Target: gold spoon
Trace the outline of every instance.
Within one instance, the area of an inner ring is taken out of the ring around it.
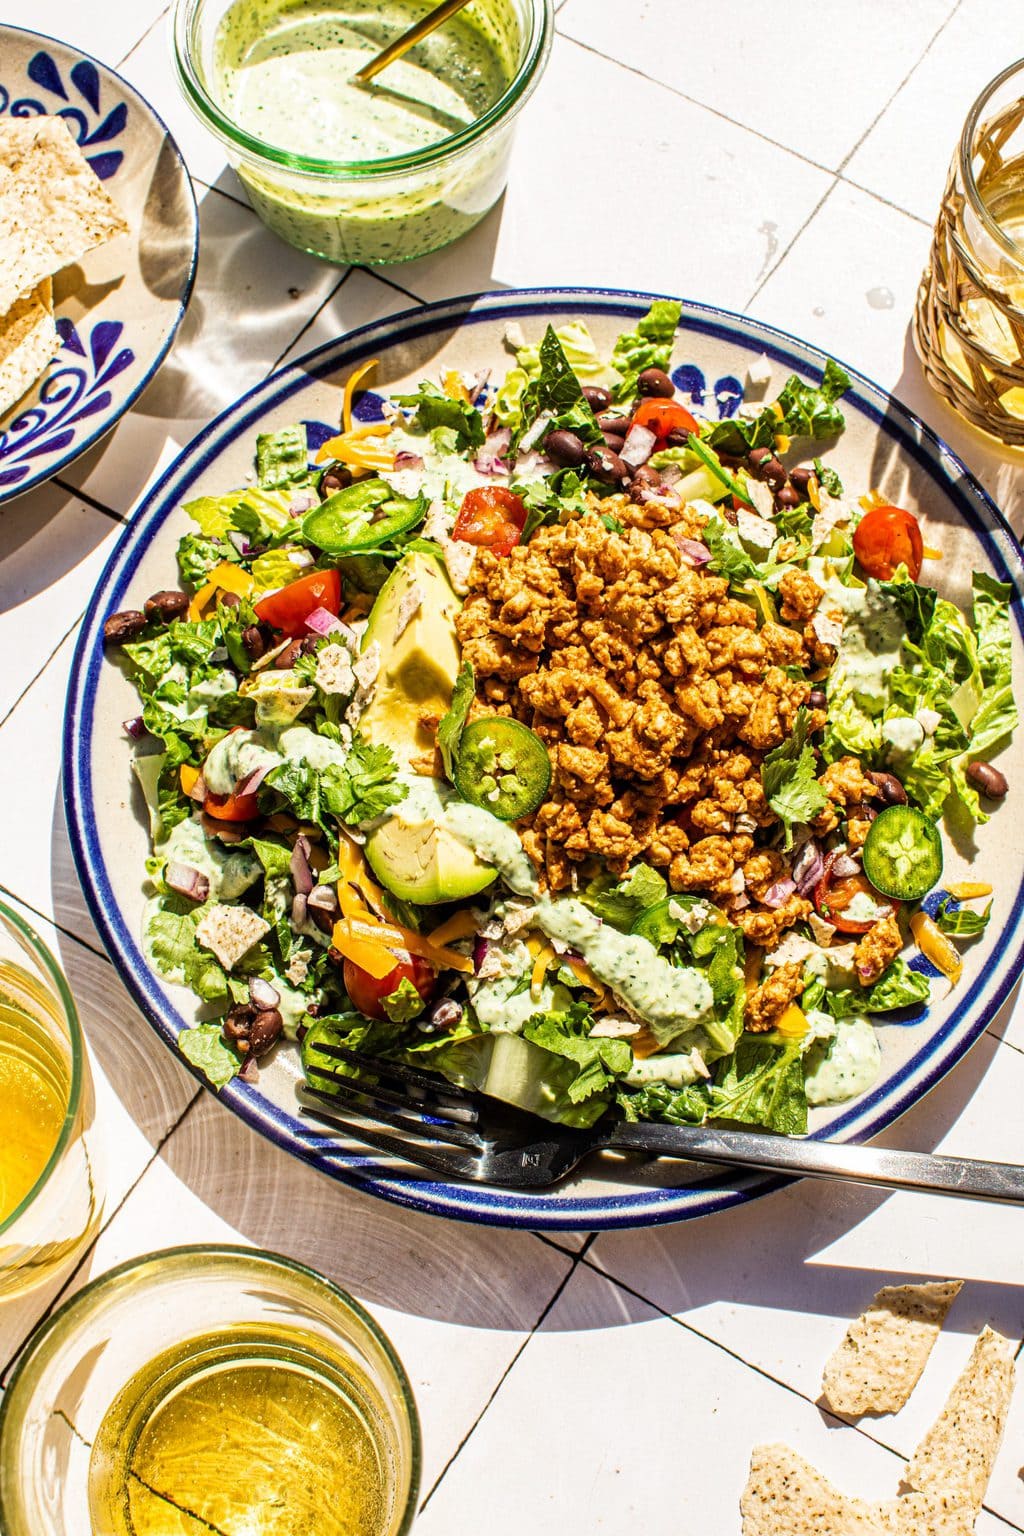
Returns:
[[[361,84],[367,83],[386,67],[405,53],[464,7],[470,0],[443,0],[440,4],[376,55],[354,75],[354,79]]]

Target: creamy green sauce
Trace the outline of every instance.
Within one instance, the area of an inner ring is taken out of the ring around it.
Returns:
[[[664,1053],[641,1059],[635,1059],[624,1080],[629,1084],[642,1087],[654,1082],[663,1082],[669,1087],[680,1088],[705,1079],[705,1074],[698,1065],[699,1053],[696,1060],[693,1051],[685,1053]]]
[[[877,1080],[881,1067],[881,1053],[875,1030],[867,1017],[852,1016],[846,1020],[836,1021],[835,1033],[831,1038],[815,1041],[808,1049],[804,1058],[805,1082],[808,1103],[813,1106],[841,1103],[866,1091]]]
[[[850,921],[860,923],[876,923],[889,915],[892,910],[891,906],[875,902],[868,892],[858,891],[851,899],[843,914]]]
[[[863,708],[877,716],[888,701],[888,676],[901,662],[902,643],[906,633],[902,617],[880,592],[876,582],[869,580],[866,588],[848,587],[834,580],[829,582],[823,607],[836,606],[844,611],[844,624],[839,653],[828,684],[829,697],[840,697],[851,692]]]
[[[213,746],[202,769],[207,788],[217,795],[230,795],[244,778],[262,767],[269,771],[285,762],[299,765],[304,764],[321,772],[331,764],[344,765],[347,755],[345,748],[306,726],[290,725],[278,732],[268,728],[262,731],[238,730],[229,733]]]
[[[416,0],[355,0],[342,9],[323,0],[236,0],[223,15],[214,40],[209,89],[228,117],[256,139],[289,153],[316,160],[353,163],[376,162],[428,149],[478,121],[505,94],[518,68],[521,46],[518,23],[508,0],[496,0],[453,17],[366,87],[353,82],[355,71],[425,13]],[[335,189],[272,170],[257,175],[245,162],[238,169],[262,217],[286,239],[334,260],[402,260],[444,244],[477,221],[497,197],[495,149],[475,149],[475,160],[460,162],[456,186],[449,171],[405,172],[374,183],[348,183]]]
[[[228,849],[212,839],[208,841],[200,820],[189,817],[176,824],[165,841],[156,847],[157,855],[169,862],[177,862],[191,867],[206,875],[209,881],[209,898],[214,901],[231,901],[237,899],[262,876],[262,867],[256,855],[249,850]]]

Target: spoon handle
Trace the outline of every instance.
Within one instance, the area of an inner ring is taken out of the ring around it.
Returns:
[[[442,0],[442,3],[433,8],[430,12],[376,55],[354,75],[354,79],[361,84],[367,83],[386,67],[405,53],[464,7],[469,0]]]

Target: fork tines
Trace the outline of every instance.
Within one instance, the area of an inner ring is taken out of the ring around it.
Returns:
[[[434,1075],[424,1072],[400,1062],[366,1056],[334,1042],[323,1042],[316,1045],[318,1053],[343,1062],[379,1077],[389,1077],[425,1092],[438,1099],[454,1100],[465,1103],[475,1111],[473,1096],[470,1092]]]
[[[307,1082],[304,1086],[305,1092],[322,1103],[333,1106],[339,1118],[350,1117],[355,1114],[377,1121],[417,1137],[475,1150],[481,1146],[480,1138],[474,1130],[449,1118],[443,1108],[424,1106],[390,1091],[361,1084],[357,1080],[340,1076],[332,1079],[333,1087],[328,1090]]]

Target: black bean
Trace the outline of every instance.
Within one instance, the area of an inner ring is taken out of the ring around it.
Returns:
[[[248,1052],[250,1043],[250,1035],[256,1011],[251,1003],[241,1003],[234,1006],[224,1020],[222,1032],[226,1040],[234,1044],[244,1053]]]
[[[625,437],[630,425],[630,419],[618,409],[600,413],[596,418],[598,427],[603,431],[609,431]]]
[[[778,492],[786,485],[787,477],[785,468],[776,457],[770,457],[761,464],[760,474],[773,492]]]
[[[250,625],[241,633],[242,644],[250,660],[255,661],[261,658],[266,651],[263,635],[258,625]]]
[[[586,452],[585,444],[575,433],[564,429],[558,429],[548,434],[544,441],[544,450],[549,458],[559,467],[576,467],[583,463]]]
[[[327,467],[321,474],[317,488],[321,498],[325,499],[336,492],[346,488],[352,484],[353,478],[351,471],[345,466],[340,464],[335,464]]]
[[[1006,776],[992,764],[984,761],[976,761],[969,764],[966,770],[966,777],[981,794],[990,799],[1001,799],[1007,794],[1009,786]]]
[[[807,704],[812,709],[819,710],[823,710],[827,708],[827,697],[823,690],[815,688],[808,693]]]
[[[806,497],[813,471],[803,466],[799,466],[790,470],[789,475],[790,484],[798,491],[802,498]]]
[[[313,636],[293,639],[275,659],[273,664],[275,668],[283,670],[293,667],[300,656],[313,653],[317,646],[317,637]]]
[[[873,822],[879,814],[878,809],[867,804],[857,803],[847,807],[846,815],[848,821]]]
[[[610,432],[603,433],[605,444],[611,451],[617,455],[621,454],[625,439],[621,435]]]
[[[667,447],[688,447],[690,433],[684,428],[677,427],[669,430],[665,437]]]
[[[608,484],[623,484],[630,478],[627,467],[617,453],[606,446],[588,449],[586,463],[589,471],[596,479]]]
[[[135,639],[145,630],[147,622],[145,613],[135,610],[126,610],[110,616],[104,623],[104,643],[112,645],[122,645]]]
[[[777,509],[799,506],[800,497],[796,489],[789,485],[784,485],[775,493],[774,502]]]
[[[188,596],[183,592],[172,590],[162,590],[149,597],[144,606],[145,615],[148,620],[168,623],[172,620],[182,617],[187,611],[189,604]]]
[[[598,386],[583,385],[582,392],[584,397],[591,409],[596,413],[605,411],[611,403],[611,395],[608,390]]]
[[[241,598],[236,594],[229,591],[223,591],[218,594],[217,600],[219,605],[228,608],[235,608],[240,604]]]
[[[900,780],[890,773],[878,771],[869,771],[866,776],[875,786],[879,797],[885,805],[900,805],[908,803],[908,796]]]
[[[644,370],[638,375],[637,384],[637,391],[642,396],[671,399],[674,395],[675,389],[672,380],[664,370],[656,367],[651,367]]]
[[[764,464],[773,458],[772,450],[766,447],[757,447],[750,450],[748,457],[748,461],[752,470],[759,471]]]
[[[250,1027],[249,1038],[249,1053],[258,1058],[264,1055],[283,1033],[283,1017],[277,1008],[257,1011]]]

